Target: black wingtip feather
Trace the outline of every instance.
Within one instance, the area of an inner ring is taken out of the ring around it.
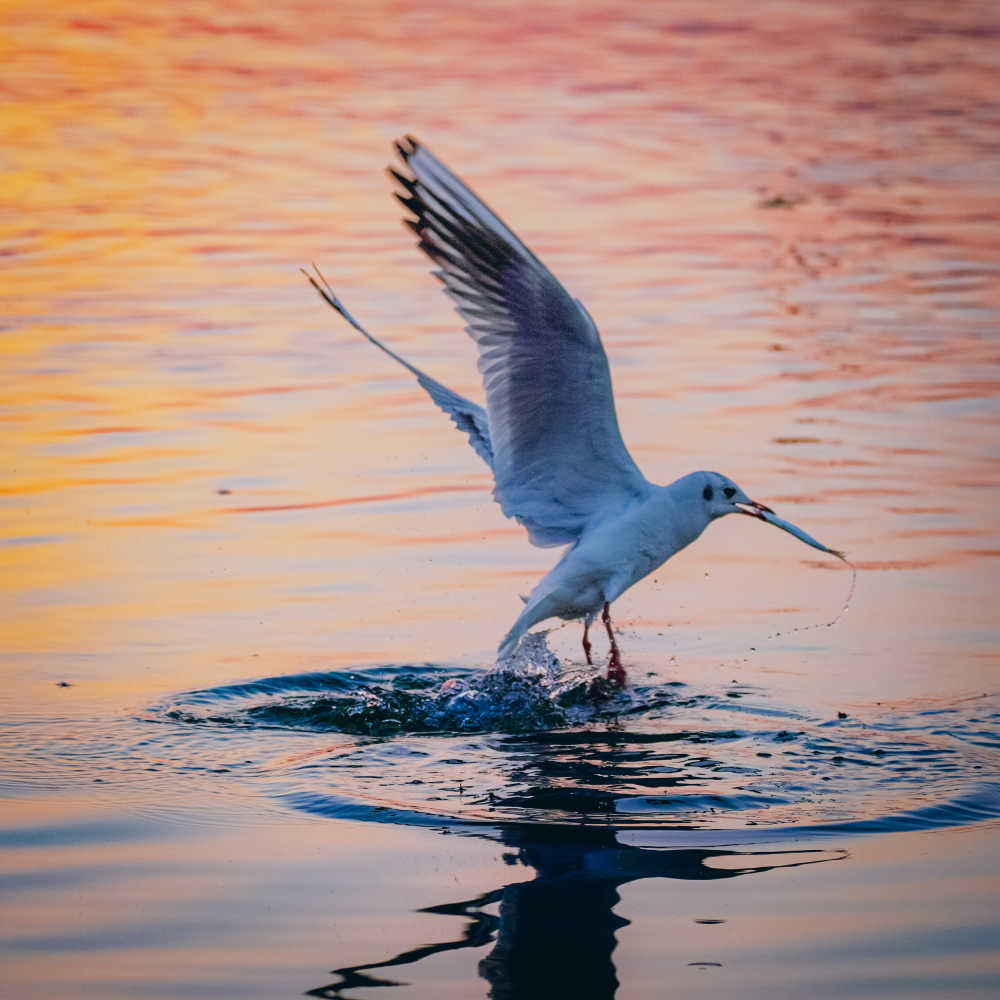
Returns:
[[[413,215],[420,219],[424,213],[424,203],[417,194],[407,195],[400,192],[394,192],[396,200],[414,214]]]
[[[315,277],[303,268],[300,268],[301,273],[305,276],[315,290],[330,306],[343,315],[343,311],[340,305],[328,282],[313,262],[313,268],[317,277]]]
[[[410,157],[415,154],[420,147],[419,142],[413,136],[408,134],[395,142],[395,147],[398,154],[405,164]]]
[[[420,229],[414,230],[417,232],[426,227],[426,224],[422,210],[422,204],[416,195],[412,198],[398,192],[394,192],[394,196],[399,203],[416,217],[414,220],[404,219],[403,221],[407,223],[414,221],[420,225]]]
[[[410,177],[402,173],[392,166],[386,168],[388,174],[399,184],[410,193],[414,193],[417,186],[417,182],[415,178]]]

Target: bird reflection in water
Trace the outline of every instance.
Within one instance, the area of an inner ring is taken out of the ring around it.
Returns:
[[[513,827],[501,831],[501,841],[517,851],[504,855],[508,863],[533,868],[536,877],[487,892],[468,900],[423,908],[422,912],[460,916],[467,920],[460,938],[416,947],[385,960],[334,969],[339,980],[307,992],[308,996],[346,999],[353,990],[405,985],[379,972],[413,964],[433,955],[462,948],[481,948],[495,941],[492,951],[478,963],[479,974],[489,983],[491,1000],[547,1000],[559,996],[572,996],[576,1000],[612,1000],[619,985],[612,956],[618,929],[630,923],[615,913],[619,886],[644,878],[713,880],[844,859],[846,851],[744,852],[716,848],[696,849],[651,849],[620,844],[613,829]],[[499,917],[485,911],[485,907],[499,902]],[[709,862],[726,858],[724,868],[711,866]]]

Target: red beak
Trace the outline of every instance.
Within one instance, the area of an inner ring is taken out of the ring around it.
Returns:
[[[739,512],[763,520],[762,513],[774,514],[773,510],[766,506],[755,501],[748,501],[745,503],[739,503]]]

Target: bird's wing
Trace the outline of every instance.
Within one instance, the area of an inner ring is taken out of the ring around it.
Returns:
[[[466,434],[472,447],[491,469],[493,468],[493,452],[489,434],[487,414],[482,407],[448,388],[407,361],[371,334],[348,312],[317,268],[314,276],[303,270],[304,274],[322,298],[352,326],[377,347],[413,374],[435,404],[451,418],[457,427]]]
[[[390,170],[403,189],[396,196],[414,217],[406,220],[467,324],[467,330],[479,349],[479,367],[484,383],[495,480],[494,496],[505,514],[525,525],[534,544],[545,546],[575,541],[590,521],[646,495],[651,487],[628,454],[618,427],[607,359],[596,326],[579,302],[574,300],[541,262],[469,188],[414,139],[408,137],[395,145],[410,175]]]

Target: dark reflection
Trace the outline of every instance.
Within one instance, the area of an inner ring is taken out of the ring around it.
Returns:
[[[462,948],[479,948],[495,941],[492,951],[478,963],[478,972],[490,985],[489,997],[497,1000],[547,1000],[561,996],[582,1000],[611,1000],[619,985],[613,958],[617,930],[630,922],[614,913],[621,885],[643,878],[714,880],[846,858],[846,852],[816,850],[789,852],[744,852],[721,849],[648,849],[620,844],[611,829],[512,827],[501,831],[500,840],[515,850],[504,856],[507,863],[534,869],[535,876],[463,901],[426,907],[421,912],[454,915],[466,921],[460,935],[453,940],[416,947],[385,960],[335,969],[336,981],[309,991],[306,996],[347,999],[352,989],[404,985],[404,981],[380,975],[379,971],[410,965],[434,954]],[[484,911],[484,907],[499,902],[499,917]],[[706,863],[721,858],[731,859],[723,869]]]

